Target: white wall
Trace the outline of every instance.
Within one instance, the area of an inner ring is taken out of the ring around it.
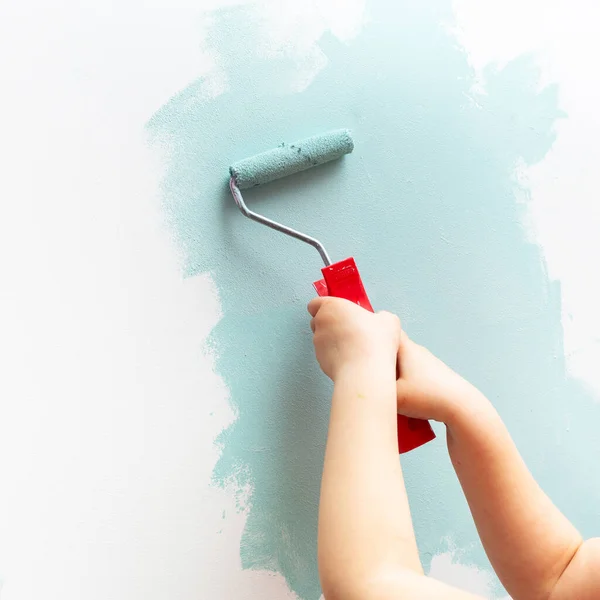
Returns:
[[[245,516],[236,512],[232,493],[210,488],[210,475],[217,454],[212,439],[233,417],[227,406],[227,391],[215,375],[202,342],[219,319],[219,301],[209,276],[183,280],[177,251],[163,223],[157,195],[161,161],[148,151],[142,128],[152,112],[200,73],[213,71],[216,94],[227,79],[201,45],[202,12],[222,3],[168,2],[83,4],[70,0],[50,4],[35,0],[5,0],[0,7],[0,53],[3,77],[0,111],[2,174],[0,178],[0,335],[0,575],[2,600],[253,598],[264,600],[291,597],[279,576],[241,570],[238,549]],[[476,68],[536,49],[547,79],[561,83],[561,102],[570,117],[562,122],[556,146],[543,163],[525,173],[532,186],[532,233],[544,248],[552,275],[564,284],[566,346],[572,371],[600,390],[596,367],[600,352],[599,286],[590,286],[600,249],[597,169],[600,89],[594,57],[600,54],[595,28],[598,6],[588,0],[510,2],[455,0],[460,36]],[[350,43],[363,17],[361,2],[348,12],[333,0],[321,1],[324,10],[318,28],[284,28],[297,38],[297,52],[312,57],[301,78],[305,86],[318,66],[313,43],[327,29]],[[488,576],[461,565],[459,556],[444,555],[432,565],[436,575],[486,595]],[[316,3],[288,3],[284,6],[313,23]],[[516,35],[495,37],[499,22],[509,23]],[[279,16],[265,3],[270,18],[286,22],[286,10]]]

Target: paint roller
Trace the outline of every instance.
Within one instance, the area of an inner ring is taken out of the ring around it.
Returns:
[[[354,144],[350,131],[341,129],[314,136],[292,144],[282,144],[276,148],[234,163],[230,167],[230,189],[237,206],[244,216],[254,221],[313,246],[319,253],[324,263],[321,279],[313,284],[318,296],[331,296],[347,299],[372,312],[372,308],[353,257],[333,263],[321,242],[313,237],[270,219],[249,209],[245,203],[241,191],[279,179],[340,158],[354,150]],[[404,453],[414,449],[434,439],[435,435],[429,422],[397,415],[397,420],[399,453]]]

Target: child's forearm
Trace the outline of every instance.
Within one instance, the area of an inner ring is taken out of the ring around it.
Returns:
[[[395,374],[393,364],[384,368],[374,362],[344,373],[335,383],[322,483],[319,522],[319,565],[323,588],[332,597],[356,597],[343,590],[359,590],[370,577],[378,575],[382,569],[403,567],[417,572],[421,571],[397,450]]]
[[[538,486],[526,467],[498,414],[484,397],[474,390],[472,396],[466,399],[463,407],[452,416],[448,423],[448,445],[451,459],[467,499],[483,544],[497,574],[514,600],[546,600],[582,542],[581,536]]]

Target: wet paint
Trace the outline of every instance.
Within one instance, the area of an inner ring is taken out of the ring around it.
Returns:
[[[554,86],[539,90],[537,70],[528,56],[486,72],[486,94],[473,93],[474,76],[467,59],[447,28],[452,18],[451,1],[389,3],[381,0],[369,4],[369,22],[349,45],[325,34],[319,45],[329,61],[304,91],[290,92],[298,66],[285,52],[264,57],[257,13],[250,4],[215,12],[208,38],[227,76],[227,92],[212,98],[203,92],[204,80],[193,82],[160,110],[147,125],[153,143],[164,147],[167,156],[163,186],[165,213],[183,252],[186,276],[209,272],[218,287],[224,316],[210,336],[218,371],[228,387],[237,420],[218,437],[221,455],[214,472],[214,483],[240,489],[240,504],[249,510],[241,551],[243,567],[279,571],[302,600],[317,600],[320,594],[316,560],[317,506],[331,388],[315,364],[305,308],[321,266],[315,250],[246,220],[237,211],[227,187],[228,164],[278,145],[335,128],[351,128],[357,146],[352,156],[248,192],[245,199],[260,212],[321,238],[334,260],[355,255],[374,306],[398,312],[410,334],[483,389],[497,406],[536,477],[581,530],[591,529],[600,511],[583,498],[600,496],[600,482],[585,480],[600,447],[593,423],[600,422],[600,407],[591,402],[579,385],[565,375],[559,285],[549,281],[539,248],[529,242],[522,226],[523,205],[516,202],[515,166],[540,162],[553,144],[555,121],[562,116]],[[427,569],[434,555],[444,551],[443,538],[451,538],[468,564],[490,569],[448,458],[442,438],[403,459],[419,545]]]

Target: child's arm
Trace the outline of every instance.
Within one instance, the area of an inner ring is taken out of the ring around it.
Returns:
[[[600,540],[593,540],[583,543],[581,536],[541,490],[527,469],[498,414],[484,396],[423,348],[415,344],[403,335],[399,354],[401,377],[397,385],[399,411],[410,416],[433,419],[445,422],[451,459],[466,496],[484,546],[497,574],[514,600],[590,600],[600,598]]]
[[[319,514],[318,555],[321,582],[326,600],[413,600],[476,600],[472,596],[425,577],[419,559],[397,450],[396,423],[396,366],[400,335],[399,320],[391,315],[370,313],[344,300],[326,298],[314,300],[309,306],[317,356],[323,370],[335,382],[322,483]]]

